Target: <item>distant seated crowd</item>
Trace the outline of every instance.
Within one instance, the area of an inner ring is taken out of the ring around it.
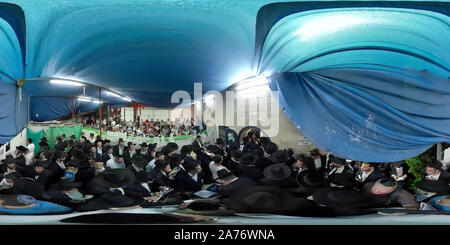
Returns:
[[[107,119],[103,117],[102,124],[102,130],[108,131],[125,133],[129,136],[156,137],[168,137],[172,136],[195,135],[200,132],[200,128],[194,126],[193,120],[184,122],[174,122],[167,119],[166,121],[157,119],[155,120],[151,119],[131,121],[127,121],[121,120],[120,116],[115,116],[111,116],[109,120],[109,125]],[[98,118],[93,117],[82,118],[83,126],[98,129],[100,124]]]
[[[430,208],[429,201],[437,195],[449,194],[450,174],[442,169],[442,165],[439,161],[428,163],[422,181],[417,183],[417,190],[412,190],[411,185],[414,178],[408,171],[408,165],[403,161],[387,163],[360,162],[348,160],[335,156],[322,155],[318,149],[314,149],[308,154],[295,155],[291,149],[281,149],[267,137],[259,137],[258,131],[252,131],[240,142],[234,142],[227,146],[220,137],[214,144],[204,144],[200,135],[190,144],[179,147],[176,143],[170,142],[162,147],[152,144],[142,143],[138,147],[132,142],[124,142],[121,138],[116,146],[108,140],[104,140],[99,137],[77,140],[72,136],[68,141],[65,135],[58,136],[54,149],[50,150],[45,136],[39,144],[41,150],[34,156],[34,145],[30,139],[27,147],[19,145],[13,154],[7,156],[0,166],[0,195],[28,195],[37,199],[62,205],[77,211],[87,211],[113,207],[120,207],[137,205],[144,208],[162,205],[179,205],[184,208],[188,205],[182,203],[188,200],[202,199],[195,194],[207,188],[217,195],[218,199],[207,198],[198,202],[220,205],[239,212],[260,212],[314,216],[364,214],[369,209],[376,208],[401,207],[414,210]]]

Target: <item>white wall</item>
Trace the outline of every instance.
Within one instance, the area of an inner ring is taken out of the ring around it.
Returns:
[[[273,121],[272,118],[273,111],[277,112],[278,128],[277,132],[273,135],[271,137],[272,142],[276,143],[281,149],[286,148],[292,148],[295,153],[307,153],[311,150],[316,147],[306,140],[304,135],[296,127],[286,116],[283,111],[279,107],[278,100],[274,98],[271,92],[266,92],[243,95],[236,94],[234,101],[234,113],[226,113],[226,106],[227,102],[225,93],[222,93],[223,103],[222,112],[223,110],[223,124],[207,125],[208,131],[211,137],[218,138],[218,126],[228,126],[236,131],[237,133],[246,126],[256,126],[267,132],[273,131],[275,125],[268,125],[269,122]],[[214,110],[217,103],[216,101],[207,104],[203,103],[203,111]],[[257,98],[261,103],[257,107],[250,105],[249,98]],[[278,110],[273,110],[270,105],[271,101],[275,101],[274,107],[278,107]],[[261,120],[261,115],[265,115],[271,120]],[[299,140],[302,140],[301,143],[308,143],[311,145],[299,145]],[[265,98],[267,104],[266,106],[262,106]],[[242,101],[246,101],[244,107]]]

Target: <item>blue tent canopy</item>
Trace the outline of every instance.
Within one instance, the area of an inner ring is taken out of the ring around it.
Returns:
[[[393,156],[388,150],[385,160],[401,158],[422,151],[438,141],[448,141],[449,113],[436,113],[449,111],[448,83],[450,62],[449,3],[427,1],[402,3],[393,1],[377,2],[328,2],[256,0],[195,0],[191,1],[77,0],[60,2],[51,0],[17,0],[0,3],[0,85],[6,89],[0,92],[0,100],[5,100],[12,107],[0,109],[0,126],[0,142],[4,142],[22,127],[30,116],[26,113],[45,115],[44,119],[54,119],[65,113],[69,114],[68,100],[50,96],[76,97],[82,94],[80,88],[53,85],[46,80],[32,80],[42,78],[62,78],[82,81],[94,85],[86,87],[86,96],[98,97],[97,86],[121,93],[137,102],[156,107],[175,107],[169,100],[175,90],[185,90],[193,94],[194,83],[202,83],[204,92],[211,90],[223,91],[241,78],[268,72],[272,74],[271,88],[280,92],[280,101],[288,116],[298,113],[296,104],[310,105],[309,97],[291,98],[286,91],[320,81],[324,85],[339,82],[344,84],[335,88],[357,89],[356,94],[368,96],[409,116],[420,116],[420,124],[429,124],[432,128],[416,144],[404,143],[405,154]],[[291,116],[292,121],[321,148],[343,155],[334,143],[324,142],[324,128],[307,128],[303,121]],[[412,84],[419,87],[402,97],[385,95],[390,90],[389,78],[400,86]],[[367,151],[382,152],[373,144],[375,135],[369,134],[362,137],[368,142]],[[417,100],[418,91],[440,94],[431,101]],[[112,104],[124,104],[120,99],[109,96],[105,93],[101,95]],[[334,118],[322,127],[347,123],[344,119]],[[412,128],[401,128],[392,135],[410,135]],[[21,95],[14,85],[21,77],[25,79]],[[355,152],[361,149],[348,146],[349,156],[361,159]],[[319,114],[307,123],[323,120],[327,117]],[[360,122],[354,122],[354,127],[365,128]],[[393,151],[392,142],[383,146]],[[326,91],[316,86],[316,93]],[[325,112],[331,108],[321,103]],[[302,88],[300,92],[313,91]],[[421,106],[428,103],[434,106]]]

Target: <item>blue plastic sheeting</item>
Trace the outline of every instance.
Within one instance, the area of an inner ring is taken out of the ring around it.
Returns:
[[[15,84],[1,82],[0,80],[0,118],[0,144],[6,143],[12,138],[16,136],[23,128],[27,121],[27,112],[26,101],[22,100],[22,103],[19,103],[19,98],[17,95],[17,90]],[[22,98],[26,98],[26,94],[22,94]]]
[[[62,116],[70,115],[72,112],[72,98],[44,97],[31,97],[30,102],[30,113],[32,121],[48,121],[53,120]],[[98,109],[98,104],[87,102],[78,101],[76,100],[74,105],[75,109],[75,113],[86,112],[92,111]]]
[[[336,155],[356,160],[377,162],[401,160],[420,154],[437,142],[450,142],[450,51],[450,17],[443,15],[421,11],[389,9],[377,10],[359,10],[358,11],[338,10],[334,12],[313,11],[291,15],[278,22],[270,32],[264,45],[260,67],[261,71],[269,71],[278,73],[270,78],[271,89],[280,91],[280,105],[292,122],[317,146]]]

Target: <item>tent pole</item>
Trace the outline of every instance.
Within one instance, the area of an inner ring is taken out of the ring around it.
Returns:
[[[75,116],[74,113],[75,115],[74,110],[74,103],[75,99],[73,97],[72,99],[72,122],[76,121],[75,120],[74,118]]]
[[[101,138],[102,135],[102,100],[101,93],[101,89],[99,86],[99,102],[100,100],[99,107],[99,132]]]

